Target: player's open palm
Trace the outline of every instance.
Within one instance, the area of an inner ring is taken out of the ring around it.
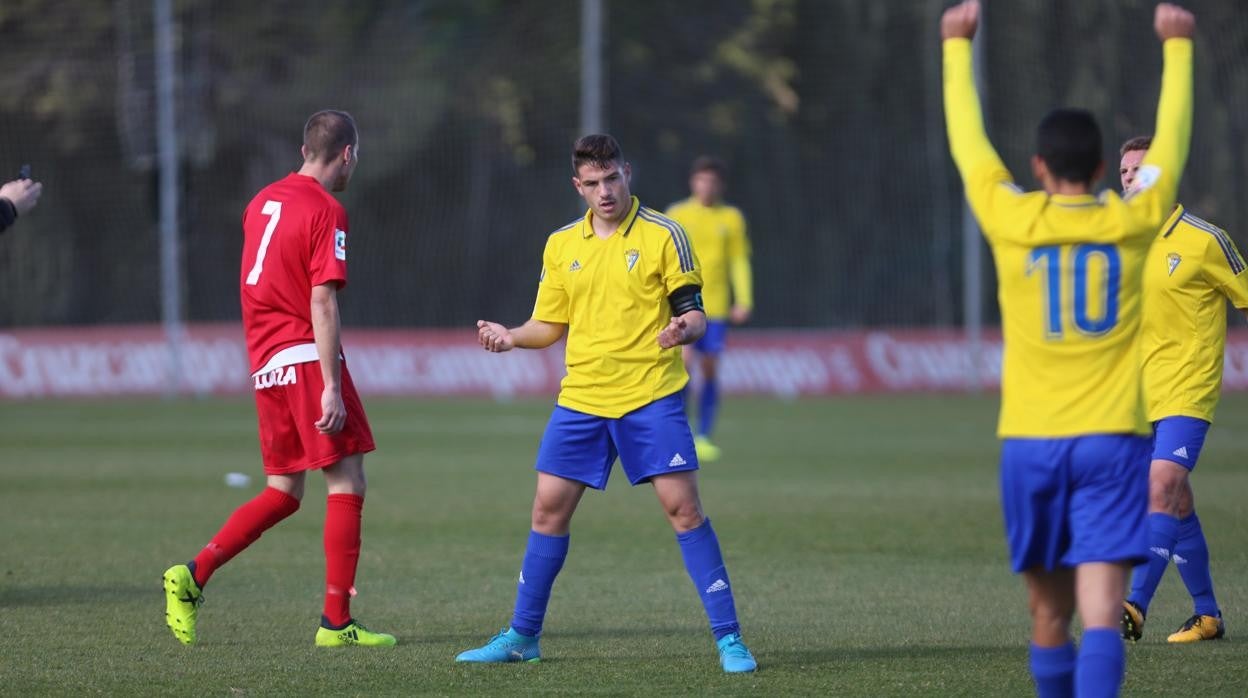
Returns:
[[[658,343],[664,349],[669,349],[684,344],[687,336],[688,324],[686,320],[682,317],[673,317],[667,326],[660,333],[658,337]]]
[[[1168,3],[1159,3],[1155,11],[1155,29],[1159,37],[1163,42],[1172,38],[1193,38],[1195,29],[1195,19],[1193,13],[1179,6]]]
[[[942,39],[962,38],[972,39],[976,31],[980,12],[980,4],[978,0],[968,0],[945,10],[941,19],[941,33]]]
[[[346,410],[341,391],[331,387],[326,387],[322,394],[322,416],[314,425],[322,434],[333,434],[342,430],[346,420]]]
[[[505,352],[514,348],[514,341],[508,329],[497,323],[479,320],[477,324],[479,342],[484,349],[491,352]]]

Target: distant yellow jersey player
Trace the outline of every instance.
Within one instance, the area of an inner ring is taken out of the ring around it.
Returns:
[[[1146,514],[1149,441],[1142,407],[1138,336],[1141,316],[1141,277],[1152,240],[1172,209],[1191,138],[1193,14],[1164,2],[1157,8],[1155,22],[1165,60],[1154,145],[1143,161],[1136,187],[1123,198],[1110,191],[1095,197],[1091,189],[1104,172],[1101,131],[1089,111],[1057,108],[1041,119],[1030,166],[1043,191],[1021,191],[986,137],[973,77],[971,42],[978,22],[979,2],[971,0],[946,11],[942,17],[945,110],[950,147],[972,209],[994,254],[1003,329],[1000,489],[1011,565],[1027,582],[1032,623],[1030,666],[1039,695],[1117,695],[1126,666],[1120,627],[1125,582],[1131,566],[1147,559]],[[1084,629],[1077,656],[1068,630],[1077,604]]]
[[[702,266],[703,294],[708,321],[706,334],[695,345],[685,347],[684,358],[689,367],[698,357],[702,378],[699,402],[699,427],[695,440],[700,458],[708,461],[717,459],[720,451],[710,440],[719,406],[718,360],[725,347],[729,320],[736,325],[748,321],[753,309],[752,273],[750,263],[751,250],[744,217],[739,209],[722,201],[727,170],[721,161],[708,157],[700,157],[693,162],[690,179],[691,197],[669,207],[667,215],[681,224],[690,237]]]
[[[1144,298],[1141,343],[1146,414],[1154,433],[1150,481],[1149,545],[1152,556],[1135,569],[1123,616],[1123,637],[1139,640],[1150,602],[1172,558],[1194,603],[1194,614],[1167,639],[1171,642],[1192,642],[1222,638],[1224,627],[1211,579],[1208,547],[1194,508],[1194,498],[1189,477],[1199,458],[1220,395],[1225,347],[1227,300],[1240,310],[1248,309],[1248,265],[1226,232],[1179,206],[1162,226],[1146,260],[1143,280]],[[1129,140],[1121,149],[1120,174],[1124,192],[1130,191],[1153,140],[1145,136]]]

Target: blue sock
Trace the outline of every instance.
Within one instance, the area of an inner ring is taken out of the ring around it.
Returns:
[[[710,437],[714,427],[719,403],[719,390],[718,381],[713,379],[704,381],[699,401],[699,435]]]
[[[1185,585],[1194,602],[1194,612],[1201,615],[1215,616],[1219,614],[1219,608],[1214,594],[1209,565],[1209,554],[1207,544],[1197,515],[1193,512],[1190,516],[1178,522],[1178,536],[1174,551],[1177,567]]]
[[[1150,554],[1148,560],[1135,567],[1132,578],[1131,590],[1128,599],[1146,613],[1150,603],[1169,563],[1177,541],[1179,524],[1175,517],[1161,513],[1152,513],[1148,517]]]
[[[1111,697],[1118,697],[1125,671],[1125,651],[1119,628],[1093,628],[1084,631],[1079,650],[1075,678],[1076,693],[1080,698]]]
[[[1035,683],[1038,698],[1071,698],[1074,694],[1074,677],[1076,665],[1076,652],[1073,644],[1068,641],[1065,645],[1051,648],[1043,648],[1034,644],[1030,645],[1030,670]]]
[[[570,536],[548,536],[531,530],[522,566],[511,627],[518,633],[532,637],[538,636],[541,632],[544,618],[554,582],[565,561],[569,547]]]
[[[716,640],[730,634],[739,632],[739,628],[732,591],[717,537],[708,518],[699,527],[676,535],[688,573],[699,594]]]

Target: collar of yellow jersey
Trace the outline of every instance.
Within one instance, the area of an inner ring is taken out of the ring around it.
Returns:
[[[1095,195],[1090,193],[1072,195],[1055,193],[1050,195],[1052,202],[1057,205],[1069,207],[1096,206],[1101,205],[1102,201]]]
[[[635,196],[630,196],[630,209],[628,214],[621,222],[617,229],[617,232],[622,231],[622,236],[627,237],[636,220],[640,211],[640,203],[639,198]],[[583,220],[581,230],[583,238],[588,238],[594,235],[592,223],[592,209],[587,211]]]
[[[1182,218],[1185,212],[1185,210],[1182,204],[1176,203],[1174,210],[1168,220],[1163,224],[1162,229],[1161,237],[1165,238],[1169,236]]]

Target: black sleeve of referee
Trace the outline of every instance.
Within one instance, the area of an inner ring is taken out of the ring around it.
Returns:
[[[0,198],[0,235],[17,219],[16,208],[12,202],[4,198]]]

